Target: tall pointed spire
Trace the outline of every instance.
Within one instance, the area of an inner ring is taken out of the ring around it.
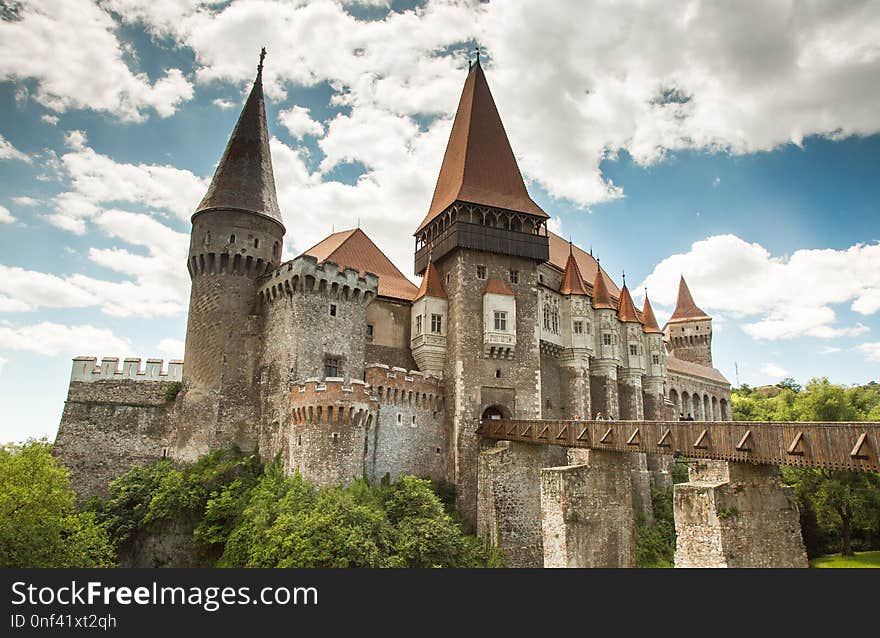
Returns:
[[[229,209],[253,212],[270,218],[283,224],[283,220],[278,206],[270,150],[262,83],[262,72],[265,48],[261,53],[255,81],[215,172],[210,187],[194,214],[216,209]]]
[[[630,293],[625,283],[623,285],[618,303],[617,317],[622,322],[635,322],[640,323],[642,322],[637,313]]]
[[[593,284],[593,307],[597,309],[615,309],[607,286],[604,279],[604,272],[599,264]]]
[[[440,276],[430,259],[429,260],[420,287],[413,301],[415,301],[425,296],[429,296],[435,298],[446,299],[447,295]]]
[[[545,219],[549,217],[529,196],[478,58],[471,67],[465,82],[428,214],[419,226],[417,233],[455,201],[463,201],[530,214]]]
[[[663,333],[660,329],[655,316],[646,291],[645,292],[645,298],[642,311],[642,316],[644,328],[643,329],[645,333]]]
[[[682,274],[680,281],[679,289],[676,307],[672,315],[670,316],[669,321],[709,318],[709,316],[696,305],[685,280]]]
[[[564,295],[571,295],[575,294],[582,295],[587,295],[587,290],[580,269],[571,249],[570,251],[563,274],[562,282],[560,288],[560,293]]]

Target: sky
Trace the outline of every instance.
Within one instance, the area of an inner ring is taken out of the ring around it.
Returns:
[[[331,232],[360,225],[403,271],[412,273],[413,232],[427,210],[473,48],[480,46],[486,75],[531,195],[552,217],[551,228],[600,257],[604,268],[620,283],[624,272],[638,304],[647,288],[661,324],[673,309],[679,276],[685,275],[698,305],[714,317],[714,362],[732,382],[756,385],[824,376],[837,383],[864,383],[880,377],[880,65],[880,2],[621,2],[558,0],[384,2],[376,1],[27,0],[0,3],[0,441],[55,435],[64,403],[72,356],[182,357],[189,287],[185,263],[191,215],[206,189],[254,76],[260,47],[268,49],[263,75],[278,197],[286,225],[285,258],[293,258]]]

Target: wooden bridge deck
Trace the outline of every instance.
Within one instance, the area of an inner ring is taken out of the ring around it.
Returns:
[[[641,452],[698,458],[871,472],[879,472],[880,422],[826,422],[632,421],[514,420],[484,420],[478,432],[487,438],[545,445],[549,444],[572,447],[623,452]]]

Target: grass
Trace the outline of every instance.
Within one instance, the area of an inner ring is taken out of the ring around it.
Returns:
[[[811,567],[820,568],[880,568],[880,551],[871,551],[869,552],[857,552],[855,556],[849,557],[838,555],[823,556],[812,560]]]

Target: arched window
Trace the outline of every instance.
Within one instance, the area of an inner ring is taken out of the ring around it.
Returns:
[[[231,233],[229,241],[230,244],[234,244],[236,241],[236,237],[233,233],[232,235]]]

